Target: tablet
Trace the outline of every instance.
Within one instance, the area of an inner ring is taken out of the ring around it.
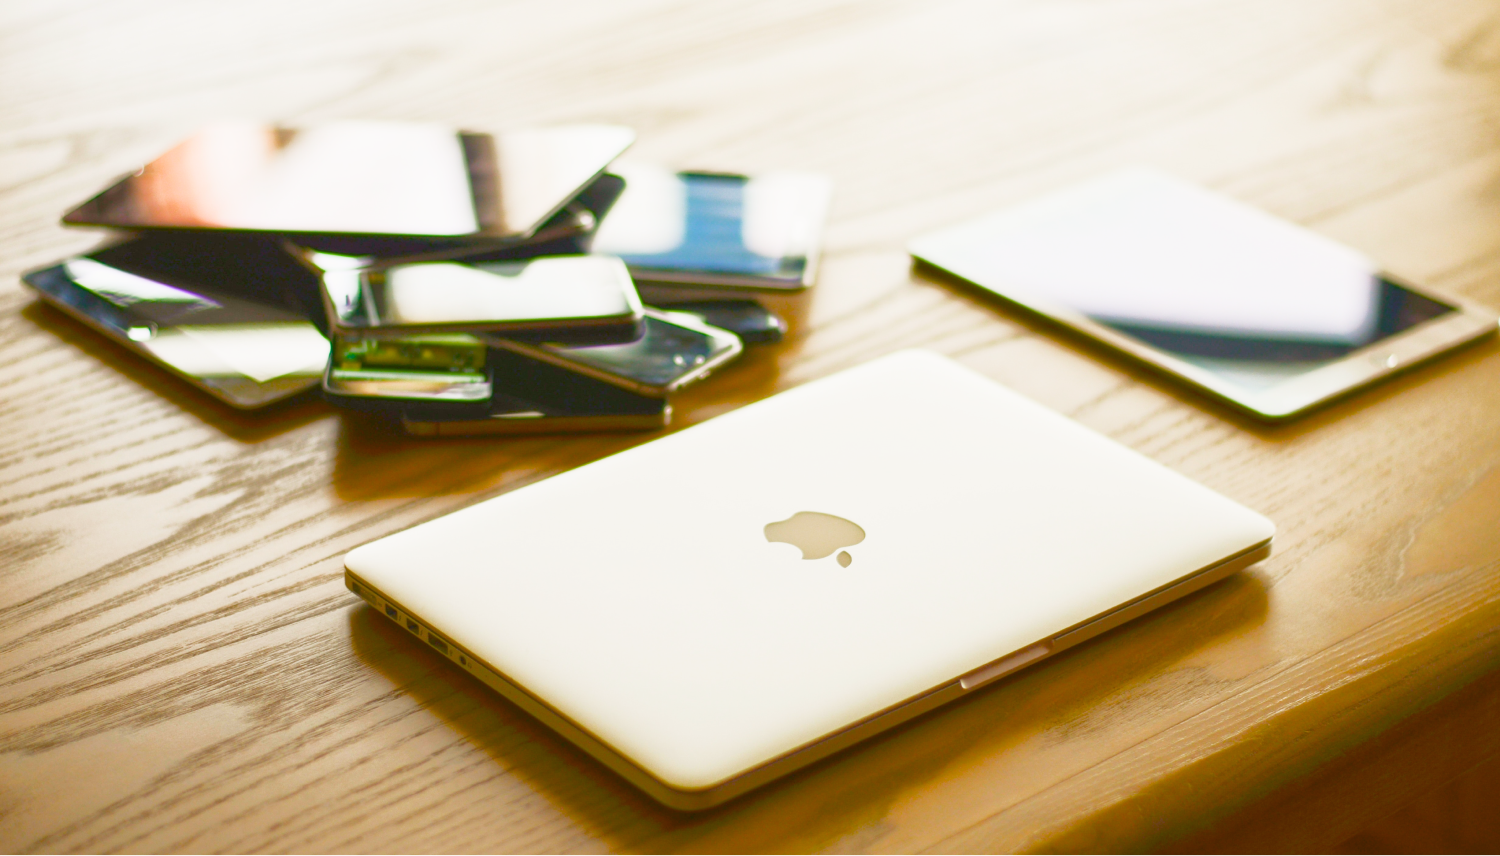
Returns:
[[[1385,273],[1365,255],[1311,231],[1163,173],[1132,168],[981,219],[918,238],[909,245],[914,257],[1146,362],[1262,419],[1284,419],[1496,330],[1496,314],[1460,298],[1439,295]]]
[[[492,134],[419,123],[347,121],[292,128],[250,121],[232,121],[205,128],[64,216],[64,224],[134,229],[234,230],[298,236],[345,235],[414,237],[484,241],[525,238],[572,200],[634,141],[634,132],[621,126],[582,124],[520,129]]]
[[[1274,527],[1266,518],[944,358],[916,350],[883,358],[358,548],[345,556],[346,584],[376,609],[437,651],[666,805],[705,809],[1004,677],[1223,577],[1268,555]]]
[[[272,241],[240,236],[207,242],[184,242],[149,234],[24,274],[23,280],[47,302],[127,349],[165,369],[234,408],[261,408],[318,386],[330,353],[327,339],[308,318],[307,306],[316,311],[316,278]]]

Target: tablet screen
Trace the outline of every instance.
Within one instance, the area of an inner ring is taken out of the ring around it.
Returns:
[[[137,352],[142,353],[237,408],[260,407],[317,385],[328,359],[329,344],[319,330],[300,313],[287,307],[294,304],[278,288],[287,270],[307,276],[290,258],[276,258],[276,246],[218,245],[212,275],[202,275],[195,259],[178,244],[148,235],[24,275],[25,281],[49,302]]]
[[[1133,169],[913,242],[915,256],[1019,302],[1068,309],[1249,390],[1268,388],[1455,309],[1383,277],[1372,261],[1337,242],[1248,206],[1159,173]]]

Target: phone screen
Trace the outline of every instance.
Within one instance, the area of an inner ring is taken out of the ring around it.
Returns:
[[[146,236],[26,274],[24,280],[49,302],[128,347],[151,358],[238,408],[258,407],[315,386],[328,359],[329,345],[320,331],[302,315],[283,307],[293,305],[310,275],[275,246],[254,241],[224,242],[209,262],[175,242]]]
[[[1455,309],[1384,277],[1373,262],[1354,250],[1294,224],[1171,177],[1146,170],[1128,170],[997,215],[913,241],[912,254],[998,294],[1070,310],[1250,391],[1267,389]]]
[[[713,284],[718,276],[767,280],[771,284],[800,285],[804,280],[816,248],[829,197],[829,182],[821,176],[798,173],[772,173],[756,176],[674,171],[641,165],[621,164],[611,168],[626,180],[626,189],[608,219],[603,222],[593,244],[594,252],[619,255],[642,280],[676,273],[675,279]]]
[[[681,379],[698,373],[705,367],[740,350],[740,342],[733,334],[703,325],[692,317],[668,312],[647,311],[644,334],[634,342],[615,345],[570,347],[548,344],[539,347],[571,362],[590,367],[608,375],[627,379],[645,387],[666,390]]]
[[[424,328],[502,329],[519,326],[545,326],[601,320],[617,320],[632,327],[641,310],[629,274],[619,259],[603,256],[557,256],[529,260],[474,263],[427,262],[377,267],[354,267],[351,259],[314,254],[311,261],[324,267],[323,285],[340,326],[349,330]],[[340,260],[352,262],[347,268],[336,263]]]

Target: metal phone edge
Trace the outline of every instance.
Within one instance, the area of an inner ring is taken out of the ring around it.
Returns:
[[[510,436],[561,433],[646,431],[664,427],[670,423],[671,405],[664,405],[660,413],[642,414],[614,414],[567,416],[543,416],[532,418],[493,418],[456,420],[441,422],[401,419],[402,428],[408,435],[422,437]]]

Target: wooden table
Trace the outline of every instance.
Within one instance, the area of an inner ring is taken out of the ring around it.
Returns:
[[[1158,165],[1350,243],[1414,280],[1500,306],[1500,11],[1476,0],[1015,0],[1011,2],[509,3],[10,3],[0,8],[0,741],[0,850],[911,850],[1325,848],[1500,751],[1500,349],[1491,340],[1280,429],[1261,428],[1120,360],[910,268],[908,238],[1124,164]],[[436,120],[475,128],[600,119],[638,128],[637,159],[733,170],[800,168],[830,172],[838,188],[819,283],[805,299],[781,302],[793,333],[677,400],[676,429],[900,347],[935,348],[1275,519],[1278,553],[1262,566],[718,811],[685,816],[663,810],[363,607],[342,586],[342,554],[361,543],[650,439],[642,434],[435,442],[393,437],[311,399],[250,416],[228,410],[33,301],[16,274],[92,245],[98,236],[57,226],[60,213],[206,121],[227,116]]]

